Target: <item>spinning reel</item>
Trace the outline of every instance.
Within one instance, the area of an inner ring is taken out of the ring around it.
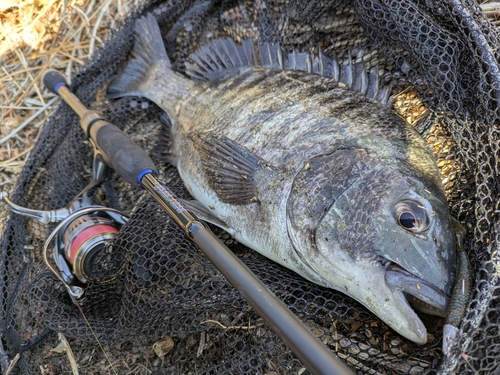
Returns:
[[[59,223],[46,240],[43,250],[43,258],[47,266],[58,278],[64,285],[72,298],[81,299],[84,293],[84,286],[90,282],[103,283],[111,281],[118,275],[122,268],[122,264],[117,264],[121,260],[115,254],[111,254],[110,243],[117,236],[120,229],[128,219],[120,211],[102,206],[94,205],[87,194],[89,190],[100,185],[104,180],[107,167],[100,153],[95,151],[91,181],[77,197],[71,201],[67,207],[49,211],[33,210],[16,205],[8,197],[6,193],[0,193],[0,197],[13,212],[36,219],[43,223]],[[48,260],[48,248],[54,240],[53,257],[56,267]]]

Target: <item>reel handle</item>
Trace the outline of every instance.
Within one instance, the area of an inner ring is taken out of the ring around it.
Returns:
[[[105,163],[116,171],[124,180],[133,185],[143,188],[141,181],[144,176],[149,173],[157,175],[156,167],[145,151],[143,150],[117,127],[104,119],[95,111],[88,110],[74,94],[69,90],[68,85],[64,77],[57,71],[49,70],[44,74],[43,79],[44,84],[48,90],[60,96],[78,115],[81,119],[81,126],[103,157]]]

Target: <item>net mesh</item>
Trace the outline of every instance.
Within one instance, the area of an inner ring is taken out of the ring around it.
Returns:
[[[159,169],[160,177],[179,197],[189,197],[175,169],[166,163],[159,133],[158,107],[138,97],[107,101],[105,88],[127,58],[133,44],[133,20],[152,11],[158,19],[174,69],[182,73],[189,54],[211,40],[224,37],[279,43],[284,50],[335,53],[340,61],[362,61],[369,70],[377,70],[383,83],[392,85],[395,111],[415,126],[426,139],[436,155],[453,215],[468,229],[467,249],[474,271],[474,291],[454,347],[446,357],[441,353],[442,321],[428,317],[429,343],[420,347],[396,334],[364,307],[340,293],[313,284],[243,246],[217,228],[212,229],[325,344],[359,374],[444,374],[493,373],[498,370],[499,337],[499,186],[499,55],[500,35],[472,0],[443,0],[379,1],[317,0],[306,2],[291,0],[179,1],[151,2],[124,21],[102,49],[73,80],[72,89],[85,105],[101,112],[111,122],[118,125],[151,156]],[[132,189],[111,173],[104,184],[93,191],[94,202],[123,211],[130,219],[106,250],[106,258],[96,262],[104,273],[110,272],[108,258],[121,271],[111,282],[88,284],[82,309],[118,373],[223,374],[258,373],[270,375],[309,372],[195,246],[191,244],[143,190]],[[69,361],[50,350],[57,345],[59,332],[68,337],[81,373],[108,374],[112,371],[87,324],[59,281],[45,267],[41,255],[44,242],[54,227],[12,213],[2,238],[0,273],[0,325],[4,350],[3,361],[20,353],[17,370],[24,374],[54,371],[59,374],[71,372]],[[80,128],[78,118],[67,105],[61,104],[48,122],[18,182],[13,202],[30,208],[48,210],[66,206],[89,182],[93,151]],[[160,339],[174,346],[164,357],[154,353],[151,346]]]

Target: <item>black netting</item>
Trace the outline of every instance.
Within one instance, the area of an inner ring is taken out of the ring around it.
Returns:
[[[73,81],[72,90],[88,106],[102,112],[107,119],[123,128],[143,149],[147,150],[160,170],[160,178],[181,197],[189,197],[174,168],[166,164],[164,152],[159,145],[159,108],[146,100],[131,97],[109,102],[104,95],[107,85],[128,57],[133,43],[133,22],[138,16],[153,11],[158,19],[174,68],[182,73],[189,54],[213,39],[230,37],[239,42],[250,37],[261,42],[279,43],[283,50],[335,54],[340,61],[363,61],[368,69],[377,71],[384,84],[391,84],[395,110],[417,127],[435,153],[453,214],[468,229],[467,248],[474,271],[473,296],[452,352],[444,358],[441,351],[442,322],[428,317],[429,343],[420,347],[396,334],[367,309],[340,293],[319,287],[235,242],[224,232],[213,228],[235,253],[312,329],[314,333],[353,369],[366,374],[487,373],[498,371],[499,335],[499,189],[498,184],[500,75],[498,50],[500,35],[472,0],[350,1],[345,0],[287,1],[269,0],[187,1],[152,2],[130,17]],[[111,173],[104,184],[92,192],[96,203],[121,210],[131,218],[98,261],[103,272],[117,276],[109,282],[89,285],[81,308],[120,374],[132,369],[175,374],[307,373],[301,364],[212,265],[144,192],[132,188]],[[81,315],[58,280],[46,268],[41,257],[44,242],[54,227],[12,213],[2,238],[0,298],[0,324],[4,346],[10,359],[20,352],[19,373],[28,374],[52,367],[59,373],[71,372],[67,359],[50,351],[57,343],[59,331],[68,337],[82,373],[107,373],[111,371]],[[62,103],[45,127],[34,150],[19,179],[13,201],[28,208],[49,210],[66,206],[89,182],[93,151],[80,128],[78,118],[68,106]],[[152,343],[167,336],[173,338],[174,348],[161,359],[152,354]]]

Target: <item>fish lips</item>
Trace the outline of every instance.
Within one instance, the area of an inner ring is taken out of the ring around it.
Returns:
[[[385,281],[388,287],[392,289],[394,292],[398,291],[403,293],[408,304],[425,313],[442,317],[446,317],[446,311],[449,305],[450,297],[446,294],[428,283],[422,279],[405,270],[396,264],[391,262],[386,269],[385,276]]]

